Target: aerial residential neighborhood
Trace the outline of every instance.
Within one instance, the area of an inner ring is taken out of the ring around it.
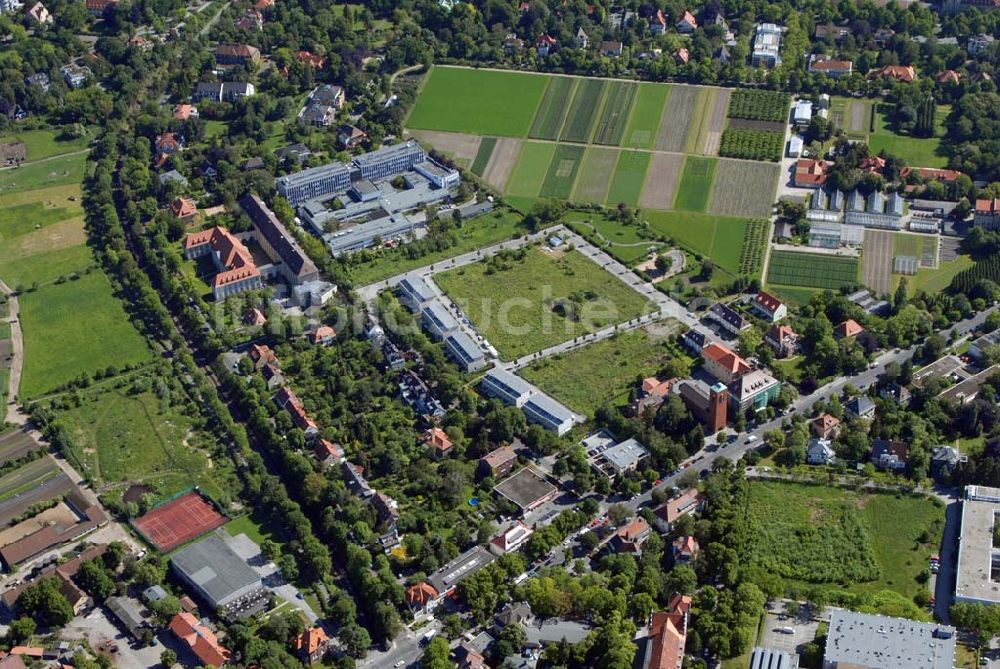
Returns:
[[[397,2],[0,0],[0,614],[0,667],[503,669],[1000,669],[1000,91],[1000,13],[993,2],[688,3],[524,0]]]

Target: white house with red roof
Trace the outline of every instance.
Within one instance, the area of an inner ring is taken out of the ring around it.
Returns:
[[[656,35],[662,35],[665,33],[667,25],[667,19],[662,9],[658,9],[654,15],[649,20],[649,29],[651,34]]]
[[[772,323],[779,321],[787,316],[787,306],[777,297],[765,291],[759,291],[754,299],[753,310],[756,314]]]
[[[525,544],[535,531],[523,522],[518,520],[507,529],[491,539],[489,545],[489,550],[495,555],[500,556],[515,551]]]
[[[750,365],[738,355],[721,343],[711,343],[702,350],[705,370],[718,380],[728,385],[750,371]]]
[[[691,34],[697,29],[698,24],[693,14],[689,11],[685,11],[682,17],[677,22],[675,28],[682,34]]]
[[[684,660],[689,613],[693,599],[687,595],[676,594],[669,600],[667,610],[653,613],[650,620],[649,633],[642,665],[643,669],[681,669]]]

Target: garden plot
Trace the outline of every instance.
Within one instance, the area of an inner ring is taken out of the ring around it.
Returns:
[[[699,93],[699,88],[685,85],[672,85],[666,108],[662,117],[655,147],[659,151],[683,152],[688,134],[694,115]]]
[[[581,167],[572,200],[580,202],[593,203],[604,203],[606,199],[611,180],[608,176],[613,173],[620,152],[616,149],[592,147],[587,148],[582,167]]]
[[[550,81],[528,136],[534,138],[553,140],[557,139],[567,113],[572,96],[579,80],[567,77],[554,77]]]
[[[624,135],[623,146],[638,148],[654,149],[656,145],[658,132],[664,113],[671,86],[664,84],[640,83],[638,92],[631,117]]]
[[[560,135],[562,141],[585,143],[589,142],[596,116],[601,107],[607,82],[600,79],[582,79],[576,88],[572,104]]]
[[[540,196],[559,199],[568,199],[573,192],[573,188],[584,153],[586,147],[575,145],[565,145],[559,144],[556,149],[541,188]]]
[[[597,124],[594,136],[594,143],[615,146],[620,144],[639,87],[637,83],[632,82],[612,81],[610,85],[603,110]]]
[[[451,158],[460,166],[464,168],[469,168],[477,158],[480,144],[480,136],[459,133],[436,131],[417,131],[412,134],[421,142],[431,146],[441,153]]]
[[[858,260],[855,258],[816,253],[789,251],[772,251],[768,267],[768,283],[786,286],[837,290],[845,284],[856,284],[858,280]]]
[[[640,201],[640,206],[644,208],[657,209],[673,209],[678,184],[685,160],[684,156],[679,154],[657,153],[653,155]]]
[[[711,191],[717,162],[716,158],[699,158],[692,156],[688,156],[685,162],[679,190],[676,199],[675,208],[682,211],[701,212],[705,211]]]
[[[730,103],[731,89],[720,89],[717,94],[708,121],[707,130],[701,152],[706,155],[718,155],[722,133],[725,128],[727,112]]]
[[[620,154],[608,194],[607,203],[611,205],[616,205],[623,202],[632,205],[638,204],[645,180],[651,154],[644,151],[628,151],[622,150]]]
[[[511,173],[520,153],[522,143],[519,139],[502,138],[497,140],[484,168],[482,176],[484,181],[501,192],[505,191]]]
[[[876,295],[886,295],[892,291],[892,275],[894,252],[894,238],[896,234],[890,231],[867,229],[864,236],[863,269],[862,282]]]
[[[497,143],[497,139],[490,137],[484,137],[480,142],[477,152],[472,164],[471,169],[476,175],[482,177],[488,164]]]
[[[773,207],[780,171],[779,165],[729,160],[719,160],[708,209],[709,213],[730,216],[743,216],[764,217],[770,215]]]

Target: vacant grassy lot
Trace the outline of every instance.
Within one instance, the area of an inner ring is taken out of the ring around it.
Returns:
[[[458,68],[435,67],[430,74],[406,123],[407,127],[418,129],[444,130],[482,135],[523,137],[528,133],[549,79],[543,76],[509,72],[475,70]]]
[[[577,251],[550,253],[531,247],[525,250],[522,260],[506,253],[473,265],[436,275],[434,280],[461,307],[483,335],[496,347],[504,359],[513,359],[635,317],[647,310],[646,300]]]
[[[210,436],[196,429],[192,420],[177,407],[149,392],[126,394],[120,391],[110,391],[93,396],[80,406],[62,414],[59,419],[73,437],[75,452],[71,455],[100,485],[115,485],[118,496],[125,491],[128,484],[141,483],[153,486],[160,497],[167,497],[194,485],[200,486],[210,496],[218,500],[231,486],[230,481],[234,475],[227,460],[213,460],[209,455],[213,445]]]
[[[632,205],[637,205],[643,188],[652,153],[642,151],[628,151],[622,150],[619,155],[613,178],[607,196],[607,204],[614,205],[623,202]]]
[[[918,269],[917,275],[906,277],[909,293],[912,295],[921,290],[931,294],[943,291],[949,286],[956,275],[965,270],[973,267],[974,263],[970,256],[961,255],[952,261],[940,262],[938,269]],[[900,278],[897,274],[894,278],[894,289],[898,284]]]
[[[102,272],[95,271],[75,281],[49,285],[21,296],[21,323],[25,333],[25,359],[20,391],[25,397],[37,397],[84,374],[90,374],[111,366],[120,367],[149,360],[150,352],[145,341],[132,325],[120,302],[113,296],[110,283]]]
[[[688,156],[686,160],[675,202],[675,209],[682,211],[699,212],[704,212],[707,206],[713,183],[717,162],[716,158],[707,158]]]
[[[876,154],[883,150],[902,159],[909,166],[942,168],[947,166],[948,157],[942,153],[941,139],[944,134],[943,122],[950,110],[950,106],[939,106],[935,120],[937,130],[934,137],[924,138],[898,134],[893,131],[885,115],[877,111],[875,132],[870,135],[869,142],[872,152]]]
[[[917,575],[926,568],[928,558],[935,551],[943,530],[944,512],[933,501],[924,498],[861,494],[843,489],[780,483],[753,482],[750,488],[750,512],[756,535],[751,558],[772,572],[790,581],[831,584],[855,592],[873,592],[889,588],[911,598],[922,585],[916,581]],[[925,532],[931,540],[921,545],[917,539]]]
[[[740,272],[740,262],[748,221],[741,218],[715,216],[690,212],[647,211],[643,212],[653,229],[671,237],[680,245],[694,253],[711,258],[723,269],[734,275]]]
[[[507,193],[514,196],[537,197],[539,193],[556,149],[556,145],[549,143],[525,142],[522,146],[521,150],[507,185]]]
[[[0,171],[0,196],[14,193],[70,184],[78,184],[82,182],[84,176],[87,157],[85,153],[79,153],[40,162],[27,163],[17,168]]]
[[[522,376],[575,411],[592,417],[597,408],[609,404],[617,406],[627,403],[630,389],[634,386],[637,378],[655,375],[667,361],[677,357],[676,347],[668,345],[667,334],[672,328],[664,326],[655,328],[656,335],[644,329],[632,330],[562,355],[542,360],[520,370]]]
[[[657,134],[671,88],[669,85],[649,83],[641,83],[623,139],[622,145],[627,147],[655,149]]]
[[[578,79],[567,77],[553,77],[549,82],[528,137],[552,140],[557,139],[568,109]]]
[[[574,184],[584,155],[585,147],[577,145],[567,145],[561,144],[557,147],[541,188],[540,195],[544,197],[562,199],[568,199],[572,193]]]
[[[45,284],[54,281],[60,276],[67,276],[74,272],[81,272],[96,264],[89,247],[78,244],[73,246],[47,252],[40,252],[15,258],[9,257],[0,244],[0,277],[12,287],[21,286],[29,289],[34,283]],[[25,239],[21,237],[18,241]]]
[[[453,233],[456,244],[448,248],[415,258],[408,258],[405,245],[381,251],[373,258],[350,265],[350,274],[356,285],[366,285],[459,255],[516,237],[527,232],[522,226],[522,217],[514,211],[504,211],[489,214],[464,222],[461,228]],[[356,254],[349,259],[353,262],[355,258],[368,256]]]
[[[581,79],[577,86],[569,112],[561,132],[560,139],[564,141],[587,143],[590,139],[594,122],[602,103],[607,83],[604,79]]]
[[[633,82],[612,81],[609,85],[609,89],[603,110],[597,124],[594,136],[594,143],[616,146],[620,144],[638,89],[639,85]]]
[[[570,211],[563,219],[575,230],[596,245],[604,249],[621,262],[631,264],[639,259],[647,257],[649,248],[662,246],[658,243],[638,235],[638,226],[628,226],[597,213],[584,211]]]
[[[771,256],[768,268],[768,282],[782,285],[836,290],[845,284],[853,283],[857,281],[859,263],[857,258],[851,258],[811,253],[802,253],[790,251],[774,251]]]
[[[39,129],[22,131],[0,135],[0,144],[18,141],[22,142],[26,145],[27,155],[27,161],[33,161],[82,150],[86,148],[92,139],[90,133],[79,139],[69,138],[63,134],[61,130]]]
[[[731,216],[770,216],[776,193],[780,170],[778,165],[745,162],[721,159],[718,163],[708,209],[709,213]]]

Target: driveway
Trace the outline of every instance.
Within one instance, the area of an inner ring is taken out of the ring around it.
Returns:
[[[109,620],[102,609],[98,608],[84,615],[76,617],[59,632],[58,639],[72,643],[86,640],[93,649],[98,649],[107,641],[112,641],[118,646],[118,652],[112,655],[114,666],[120,669],[145,669],[159,665],[160,654],[167,647],[174,648],[182,660],[186,657],[186,650],[179,648],[169,632],[161,632],[157,637],[157,642],[151,646],[132,647],[130,637],[126,637],[113,622]]]

